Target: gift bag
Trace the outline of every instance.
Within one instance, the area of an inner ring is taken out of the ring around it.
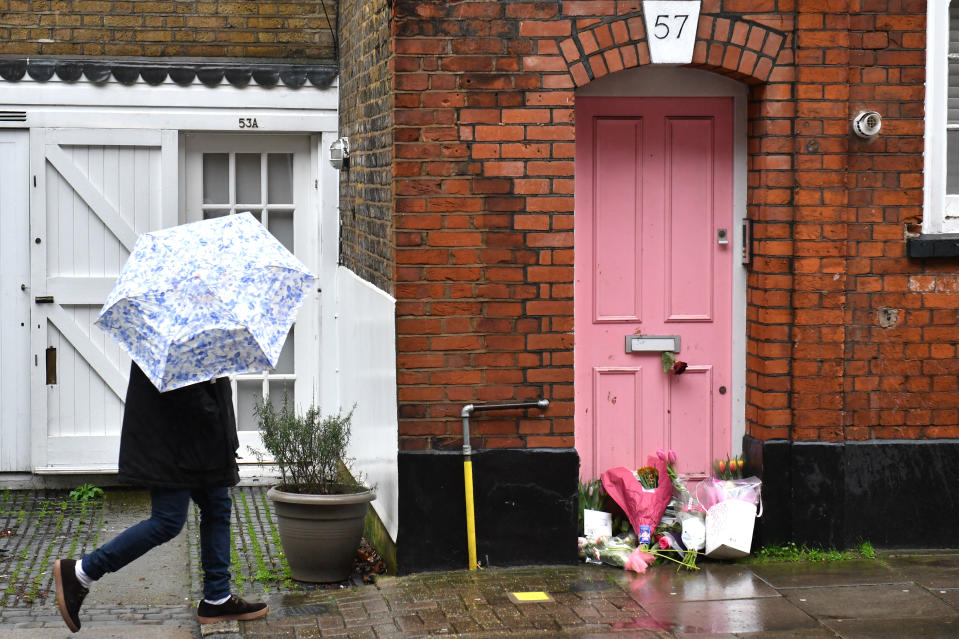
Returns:
[[[757,509],[753,503],[736,499],[728,499],[714,505],[707,510],[705,520],[706,536],[705,553],[707,557],[719,559],[732,559],[749,555]]]
[[[729,559],[747,556],[750,552],[755,519],[761,515],[761,481],[756,476],[731,480],[708,479],[697,486],[697,494],[703,506],[707,507],[705,521],[706,535],[705,553],[708,558]]]

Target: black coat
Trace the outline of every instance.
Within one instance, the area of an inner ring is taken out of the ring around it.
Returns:
[[[160,393],[137,365],[132,363],[121,433],[119,460],[119,475],[121,479],[145,487],[174,489],[233,486],[239,482],[236,452],[239,447],[230,382],[226,377]]]

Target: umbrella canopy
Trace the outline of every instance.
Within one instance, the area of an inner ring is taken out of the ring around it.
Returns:
[[[288,332],[315,276],[248,212],[192,223],[141,235],[95,323],[112,336],[161,392],[224,375],[266,370],[275,367]]]

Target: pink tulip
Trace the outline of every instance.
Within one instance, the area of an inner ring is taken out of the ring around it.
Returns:
[[[668,462],[671,464],[675,464],[677,460],[677,455],[675,451],[673,450],[669,450],[668,453]]]
[[[663,449],[659,449],[655,452],[660,460],[666,461],[667,457],[667,453]]]

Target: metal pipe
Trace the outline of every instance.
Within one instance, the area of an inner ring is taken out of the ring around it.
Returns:
[[[477,569],[475,526],[475,513],[473,495],[473,483],[469,423],[470,416],[473,412],[530,408],[538,408],[545,410],[549,405],[549,399],[539,399],[541,400],[505,403],[478,404],[480,405],[466,404],[461,411],[463,430],[464,480],[465,490],[467,534],[468,556],[468,566],[471,571]]]
[[[529,408],[539,408],[543,410],[549,407],[549,399],[540,399],[520,402],[504,403],[478,404],[479,405],[469,404],[465,405],[461,411],[463,430],[463,453],[467,455],[471,454],[469,424],[469,417],[474,412],[496,410],[503,410]]]

